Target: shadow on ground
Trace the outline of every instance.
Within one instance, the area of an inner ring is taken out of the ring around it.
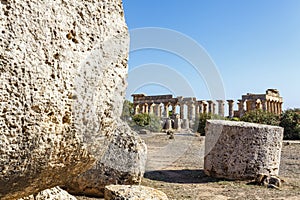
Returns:
[[[185,169],[187,170],[165,170],[149,171],[145,173],[144,177],[148,179],[172,183],[192,184],[195,183],[200,183],[217,182],[222,180],[214,178],[213,178],[206,175],[205,174],[203,170],[191,170]]]

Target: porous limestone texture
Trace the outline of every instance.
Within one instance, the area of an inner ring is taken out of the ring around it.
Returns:
[[[274,175],[278,175],[279,169],[283,135],[283,128],[275,126],[264,125],[244,122],[240,122],[217,120],[208,120],[206,124],[205,152],[204,165],[204,170],[207,175],[220,178],[245,180],[249,179],[253,179],[259,174]]]
[[[105,200],[155,200],[168,200],[168,198],[166,194],[156,189],[144,186],[140,186],[122,185],[110,185],[105,187]]]
[[[44,190],[35,195],[31,195],[28,197],[17,199],[20,200],[76,200],[76,198],[65,191],[58,187],[54,187],[54,188]]]
[[[65,189],[72,194],[81,195],[85,195],[97,197],[104,197],[104,189],[106,185],[115,184],[135,184],[140,183],[145,171],[145,167],[147,156],[147,148],[145,144],[137,134],[131,130],[129,126],[123,121],[119,120],[118,123],[119,124],[114,136],[107,146],[102,158],[96,162],[93,168],[75,178],[67,184],[64,188]]]
[[[0,5],[0,132],[0,200],[21,198],[58,185],[62,185],[72,177],[85,171],[92,166],[93,162],[102,156],[106,149],[105,144],[116,130],[117,120],[121,114],[126,84],[128,48],[129,44],[128,32],[124,18],[121,0],[60,0],[56,1],[44,0],[21,1],[17,0],[1,0]]]

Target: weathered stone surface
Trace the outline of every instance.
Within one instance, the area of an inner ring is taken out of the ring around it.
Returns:
[[[76,198],[65,191],[58,187],[54,187],[54,188],[44,190],[40,192],[36,195],[31,195],[28,197],[22,198],[18,200],[76,200]]]
[[[150,131],[146,129],[142,129],[138,131],[140,132],[138,133],[143,134],[150,134]]]
[[[87,1],[79,0],[68,0],[50,1],[36,0],[32,1],[2,0],[0,4],[0,130],[0,199],[15,199],[33,194],[45,189],[64,184],[70,178],[90,168],[97,157],[101,157],[105,150],[104,146],[107,137],[115,132],[117,119],[120,115],[122,108],[125,89],[125,81],[127,70],[128,38],[127,28],[124,20],[121,0],[108,0],[104,1],[92,0]]]
[[[168,200],[168,198],[166,194],[156,189],[144,186],[140,186],[120,185],[110,185],[105,187],[105,200],[121,200],[119,199],[126,200]]]
[[[251,123],[216,120],[208,120],[206,126],[205,152],[204,165],[205,174],[215,177],[233,179],[254,179],[259,174],[274,175],[278,175],[279,169],[283,135],[283,128],[274,126],[264,125]]]
[[[75,178],[64,187],[67,191],[73,194],[81,194],[98,197],[103,197],[104,193],[104,186],[112,184],[135,184],[140,183],[145,171],[145,167],[147,156],[147,149],[145,144],[136,133],[132,131],[128,125],[122,121],[118,121],[119,125],[111,141],[109,142],[102,158],[96,162],[93,168]]]

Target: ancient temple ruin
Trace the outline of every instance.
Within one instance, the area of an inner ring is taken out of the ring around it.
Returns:
[[[171,107],[172,114],[176,114],[176,107],[178,106],[179,110],[179,114],[181,119],[194,119],[200,113],[210,113],[217,114],[224,117],[224,112],[225,100],[220,100],[214,101],[210,100],[206,101],[202,100],[198,100],[194,97],[185,97],[179,96],[174,98],[173,95],[163,95],[147,96],[144,94],[133,94],[133,102],[135,114],[141,113],[145,113],[154,114],[159,117],[169,117],[169,108]],[[229,111],[230,109],[229,116],[232,117],[233,115],[233,100],[228,100],[229,106]],[[185,111],[187,114],[187,116],[184,115]]]
[[[174,97],[170,94],[166,95],[162,95],[148,96],[144,94],[132,94],[134,110],[135,114],[144,113],[153,114],[161,118],[170,118],[169,114],[172,113],[173,117],[175,120],[182,121],[179,123],[186,124],[181,127],[190,127],[192,121],[201,113],[206,113],[215,114],[225,117],[225,108],[226,102],[228,107],[228,113],[226,117],[230,118],[235,117],[242,117],[246,112],[257,109],[263,109],[261,110],[277,114],[281,114],[282,110],[282,106],[283,100],[280,96],[278,90],[274,89],[268,89],[265,94],[255,94],[247,93],[246,95],[242,95],[242,99],[237,102],[238,106],[238,110],[234,110],[234,100],[198,100],[194,97],[181,97],[183,96]],[[175,125],[180,127],[179,124]]]
[[[224,116],[225,101],[223,100],[211,101],[213,100],[206,101],[202,100],[198,100],[194,97],[185,97],[179,96],[174,98],[173,95],[163,95],[147,96],[144,94],[133,94],[133,103],[135,114],[144,113],[153,114],[165,120],[165,129],[173,128],[178,129],[182,128],[184,129],[192,127],[195,120],[199,113],[206,113],[217,114],[221,116]],[[229,110],[228,117],[233,117],[233,100],[228,100]],[[172,116],[168,116],[171,112]]]
[[[280,115],[282,113],[282,109],[283,99],[280,95],[278,90],[274,89],[268,89],[265,94],[255,94],[247,93],[246,95],[242,95],[242,99],[238,101],[238,111],[235,111],[234,115],[238,117],[244,116],[245,112],[246,112],[257,109],[261,109],[261,110],[270,112],[276,114]]]

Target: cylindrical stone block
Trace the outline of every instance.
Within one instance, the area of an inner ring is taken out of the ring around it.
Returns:
[[[204,165],[204,170],[207,175],[219,178],[225,178],[235,180],[242,180],[253,179],[259,174],[274,175],[278,175],[279,169],[283,135],[283,128],[281,127],[266,125],[243,122],[239,122],[219,120],[208,120],[206,124],[205,152]]]

